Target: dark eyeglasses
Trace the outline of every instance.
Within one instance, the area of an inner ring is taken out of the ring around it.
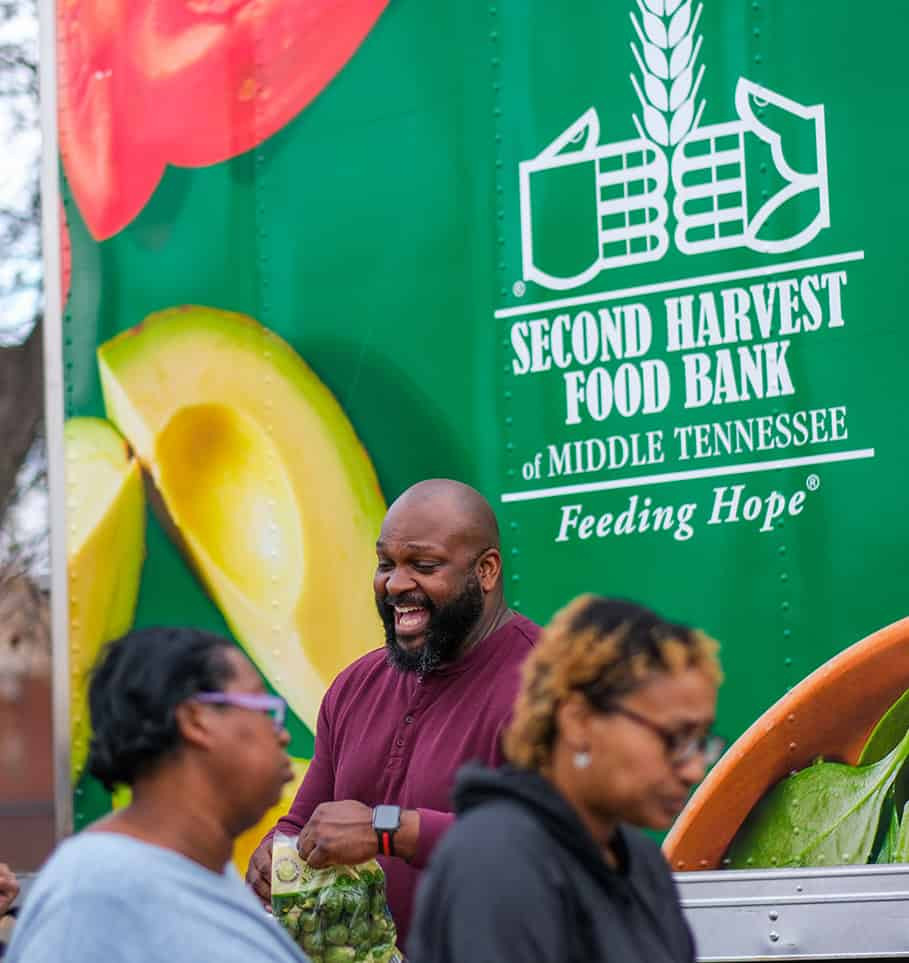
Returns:
[[[226,705],[266,713],[271,716],[276,732],[283,730],[286,711],[286,704],[283,698],[273,695],[248,693],[204,692],[192,697],[191,701],[206,704]]]
[[[612,704],[603,710],[622,715],[650,730],[662,740],[668,761],[674,766],[684,765],[697,755],[700,755],[705,766],[709,767],[718,761],[726,746],[725,740],[715,734],[706,734],[695,736],[669,730],[626,707],[619,704]]]

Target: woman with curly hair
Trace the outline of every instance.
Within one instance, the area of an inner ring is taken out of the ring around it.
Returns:
[[[692,938],[681,911],[670,871],[656,843],[633,827],[664,831],[683,807],[690,790],[719,755],[722,743],[710,734],[720,674],[715,643],[699,631],[667,621],[637,604],[586,595],[577,599],[553,617],[526,663],[513,718],[504,738],[509,765],[496,772],[472,766],[461,771],[453,797],[459,818],[437,849],[419,892],[408,952],[410,963],[691,963],[695,958]]]
[[[134,631],[104,649],[89,682],[89,703],[93,733],[87,763],[89,771],[109,789],[125,784],[133,790],[130,804],[88,827],[57,849],[28,893],[10,946],[8,963],[194,963],[210,959],[225,963],[301,963],[306,959],[248,891],[229,862],[235,837],[255,824],[279,798],[283,784],[293,776],[286,750],[289,736],[283,725],[285,705],[279,697],[266,694],[256,670],[234,645],[221,637],[192,629],[153,628]]]

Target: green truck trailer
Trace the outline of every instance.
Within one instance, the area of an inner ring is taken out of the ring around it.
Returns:
[[[85,672],[103,642],[138,624],[189,623],[231,635],[290,706],[291,751],[303,776],[321,695],[336,671],[381,640],[370,591],[374,541],[386,503],[419,478],[450,475],[476,486],[494,502],[502,528],[508,600],[539,622],[583,590],[635,598],[720,639],[725,673],[716,728],[732,743],[664,840],[705,960],[909,956],[909,741],[909,647],[905,304],[909,301],[905,9],[891,0],[865,6],[840,0],[500,0],[427,3],[416,0],[44,0],[42,17],[48,434],[51,463],[58,833],[71,833],[117,804],[86,772]],[[242,866],[257,831],[237,846]]]

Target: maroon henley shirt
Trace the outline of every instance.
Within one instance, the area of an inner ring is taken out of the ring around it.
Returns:
[[[277,831],[298,834],[321,802],[356,800],[368,805],[391,804],[420,811],[418,847],[412,861],[380,858],[387,877],[388,903],[397,927],[399,947],[406,945],[416,884],[434,846],[453,820],[450,797],[456,771],[470,759],[494,766],[502,762],[500,737],[513,709],[522,664],[539,633],[539,627],[518,614],[455,663],[423,677],[397,670],[388,664],[384,649],[368,653],[338,675],[323,699],[317,723],[314,756],[288,815],[277,823]]]

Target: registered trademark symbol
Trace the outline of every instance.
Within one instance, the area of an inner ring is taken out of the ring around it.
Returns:
[[[816,491],[820,488],[821,482],[820,477],[816,474],[810,474],[806,480],[806,486],[809,491]]]
[[[524,282],[518,279],[513,285],[513,294],[517,297],[523,297],[526,292],[526,286]]]

